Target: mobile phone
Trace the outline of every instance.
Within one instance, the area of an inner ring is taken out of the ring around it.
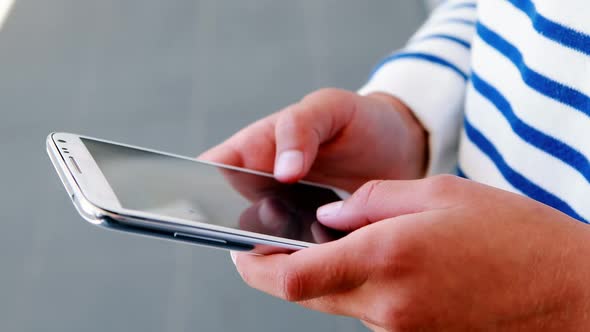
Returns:
[[[294,251],[339,238],[344,234],[321,225],[315,217],[317,208],[325,204],[345,198],[348,194],[343,190],[329,186],[303,181],[292,184],[280,183],[270,174],[191,158],[69,133],[51,133],[47,139],[47,152],[77,211],[89,222],[107,229],[225,249],[263,254]]]

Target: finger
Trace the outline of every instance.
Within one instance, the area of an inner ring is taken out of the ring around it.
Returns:
[[[447,208],[461,201],[454,199],[464,191],[469,181],[456,177],[446,175],[419,180],[403,181],[371,181],[364,185],[346,200],[325,205],[318,209],[317,218],[321,223],[331,228],[344,231],[352,231],[372,223],[397,216],[422,212],[432,209]]]
[[[198,158],[204,160],[267,172],[272,172],[275,158],[275,141],[274,132],[275,124],[278,113],[275,113],[252,124],[241,130],[222,143],[201,154]]]
[[[197,159],[207,161],[239,167],[243,167],[243,159],[241,154],[234,148],[229,144],[223,143],[216,146],[198,156]]]
[[[304,177],[309,171],[316,157],[320,145],[334,137],[350,122],[360,98],[357,94],[343,90],[325,89],[310,94],[300,102],[285,109],[279,116],[275,127],[276,147],[276,157],[274,173],[276,178],[284,182],[294,182]]]
[[[358,287],[367,280],[370,268],[362,249],[368,247],[357,241],[348,241],[340,240],[304,249],[289,255],[285,254],[277,254],[266,256],[256,256],[242,253],[236,255],[236,266],[244,281],[252,287],[277,297],[290,301],[302,301],[334,293],[338,293]]]

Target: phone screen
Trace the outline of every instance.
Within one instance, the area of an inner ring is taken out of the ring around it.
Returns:
[[[343,236],[339,232],[329,229],[319,223],[316,218],[316,211],[319,206],[341,199],[333,190],[305,184],[283,184],[270,177],[222,168],[194,161],[85,138],[81,139],[109,183],[122,207],[126,209],[179,218],[307,242],[318,243],[330,241]]]

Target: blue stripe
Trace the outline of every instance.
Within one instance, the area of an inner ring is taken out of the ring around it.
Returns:
[[[456,23],[468,26],[475,26],[477,22],[475,21],[459,18],[451,18],[443,20],[437,23]]]
[[[508,182],[514,187],[519,190],[524,194],[534,199],[557,209],[576,219],[587,223],[587,221],[583,218],[571,207],[567,203],[556,196],[537,185],[509,166],[506,162],[503,157],[491,142],[466,119],[464,123],[464,128],[468,138],[485,154],[489,157],[499,171]]]
[[[466,1],[458,3],[453,3],[453,1],[445,0],[441,1],[440,0],[438,6],[445,7],[448,5],[450,10],[451,9],[453,8],[460,7],[458,8],[465,6],[471,6],[471,5],[475,7],[477,6],[477,3],[473,1]]]
[[[577,171],[590,183],[590,162],[582,153],[561,141],[538,130],[522,121],[514,112],[508,100],[495,88],[474,72],[473,71],[471,78],[473,86],[480,94],[491,102],[499,110],[509,123],[514,132],[525,141],[539,149],[559,159],[573,168]]]
[[[456,66],[453,64],[437,56],[423,53],[418,53],[402,52],[390,56],[381,61],[375,68],[369,77],[371,78],[385,65],[391,62],[401,59],[415,59],[424,61],[439,65],[453,71],[462,77],[466,81],[469,76]]]
[[[441,39],[447,40],[453,42],[462,46],[469,50],[471,46],[470,42],[464,40],[447,34],[431,34],[433,35],[428,35],[417,39],[412,42],[417,42],[426,40]]]
[[[468,179],[469,179],[460,166],[458,165],[456,169],[456,175],[463,178]]]
[[[510,3],[523,12],[531,19],[533,27],[539,34],[560,44],[578,51],[587,55],[590,55],[590,35],[585,34],[551,20],[540,14],[538,12],[533,2],[529,0],[508,0]],[[578,10],[588,10],[586,8]]]
[[[509,59],[519,70],[523,80],[528,86],[540,93],[559,102],[574,108],[589,116],[590,116],[590,97],[570,87],[550,79],[527,66],[520,51],[513,45],[496,33],[482,24],[478,22],[477,27],[478,36],[485,42]]]
[[[453,10],[458,9],[469,8],[476,9],[478,4],[469,2],[467,3],[463,3],[455,4],[451,6],[449,6],[448,10]]]

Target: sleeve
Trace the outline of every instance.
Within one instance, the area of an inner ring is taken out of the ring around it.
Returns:
[[[359,94],[365,95],[376,92],[387,93],[400,99],[410,108],[429,134],[429,162],[426,176],[451,172],[456,168],[459,135],[463,116],[465,94],[471,62],[471,42],[474,36],[477,17],[477,0],[447,0],[438,5],[424,25],[419,29],[404,48],[387,57],[377,65],[365,86],[359,90]]]

